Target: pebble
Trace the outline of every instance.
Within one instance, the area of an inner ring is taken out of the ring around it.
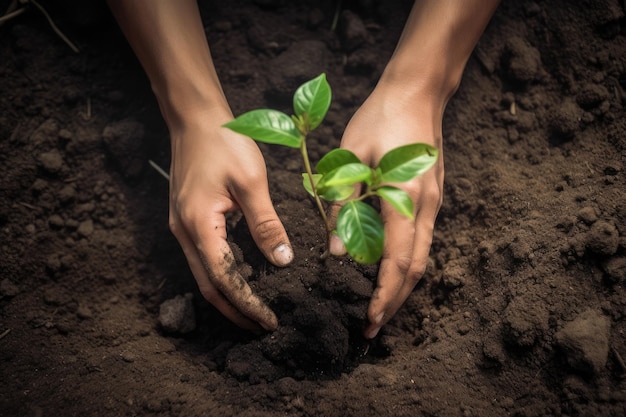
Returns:
[[[92,222],[91,218],[80,223],[77,229],[78,234],[84,237],[88,237],[89,236],[93,233],[94,229],[93,220]]]
[[[594,310],[587,310],[565,325],[556,335],[558,345],[565,351],[569,365],[573,368],[586,373],[597,374],[605,367],[608,359],[610,330],[610,322],[609,318]]]
[[[167,300],[160,305],[159,312],[159,322],[162,328],[167,332],[180,333],[187,333],[195,330],[196,324],[195,313],[193,303],[193,296],[190,292],[183,296],[179,295],[172,299]]]
[[[78,309],[77,307],[76,313],[77,317],[81,319],[89,319],[93,318],[93,314],[90,308],[87,306],[83,304],[79,304]]]
[[[48,224],[53,228],[54,228],[58,229],[63,227],[65,223],[63,219],[60,215],[54,214],[48,218]]]
[[[76,194],[76,190],[74,186],[72,185],[66,185],[59,191],[58,196],[59,200],[63,203],[65,204],[72,201],[75,198]]]
[[[46,171],[51,174],[55,174],[60,172],[64,164],[62,156],[58,150],[53,150],[48,152],[42,153],[38,156],[38,161],[41,167]]]

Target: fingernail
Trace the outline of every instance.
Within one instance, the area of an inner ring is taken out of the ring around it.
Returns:
[[[380,330],[380,327],[374,327],[374,328],[368,331],[365,335],[365,336],[367,339],[371,339],[375,338]]]
[[[289,264],[293,259],[293,252],[290,246],[286,244],[282,244],[275,248],[273,252],[273,256],[275,261],[279,266],[283,266]]]
[[[377,325],[381,323],[384,317],[384,312],[381,312],[380,314],[376,316],[373,323]]]
[[[345,254],[346,250],[344,245],[342,241],[338,236],[334,235],[332,235],[330,240],[330,244],[329,249],[330,249],[330,253],[336,256],[341,256]]]

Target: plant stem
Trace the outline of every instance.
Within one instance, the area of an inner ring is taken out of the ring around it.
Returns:
[[[326,247],[324,252],[321,257],[323,259],[327,257],[329,253],[330,249],[330,239],[332,232],[332,228],[329,221],[327,216],[323,205],[317,192],[317,189],[313,178],[313,174],[310,162],[306,145],[306,136],[303,135],[303,140],[302,140],[300,148],[306,172],[310,182],[311,187],[316,204],[325,226],[326,234]]]

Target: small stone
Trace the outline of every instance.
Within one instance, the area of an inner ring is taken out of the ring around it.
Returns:
[[[172,299],[167,300],[160,305],[159,312],[159,321],[162,328],[167,332],[180,333],[188,333],[196,329],[195,313],[193,303],[193,295],[189,293],[184,296],[179,295]]]
[[[70,229],[76,230],[79,226],[80,224],[77,220],[73,219],[67,219],[65,223],[65,226]]]
[[[92,222],[91,218],[80,223],[77,229],[77,231],[81,236],[86,237],[90,236],[93,233],[94,229],[93,220]]]
[[[60,191],[58,195],[60,201],[65,204],[72,201],[75,198],[76,194],[76,190],[74,186],[70,185],[65,185]]]
[[[68,142],[72,140],[73,136],[72,132],[66,129],[61,129],[58,133],[58,138],[65,142]]]
[[[134,353],[126,351],[122,351],[124,352],[120,353],[120,357],[124,362],[131,363],[135,361],[136,360],[136,356]]]
[[[48,218],[48,224],[53,228],[59,229],[63,227],[65,223],[63,219],[60,215],[54,214]]]
[[[44,180],[39,178],[35,180],[35,181],[31,187],[32,191],[39,193],[43,192],[48,186],[48,182]]]
[[[41,167],[46,171],[52,174],[55,174],[60,172],[64,164],[62,156],[58,150],[54,150],[47,152],[43,153],[38,156],[38,161]]]
[[[558,345],[563,349],[567,357],[568,362],[573,368],[586,373],[596,374],[600,372],[606,365],[608,357],[610,333],[610,322],[609,318],[594,310],[587,310],[572,321],[566,324],[556,335]]]
[[[77,307],[76,313],[77,317],[81,319],[89,319],[93,318],[93,314],[90,308],[87,306],[83,304],[79,304],[78,309]]]

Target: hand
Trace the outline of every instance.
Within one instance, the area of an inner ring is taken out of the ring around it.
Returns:
[[[239,209],[243,211],[252,235],[260,249],[271,263],[282,267],[291,262],[293,255],[286,233],[272,205],[269,195],[265,164],[261,152],[253,140],[235,133],[220,126],[233,118],[228,110],[217,110],[195,118],[194,122],[180,125],[172,132],[172,156],[170,190],[170,228],[180,243],[202,295],[229,319],[243,328],[254,330],[275,330],[278,324],[276,316],[266,304],[253,293],[244,279],[235,268],[233,254],[226,240],[226,230],[225,213]]]
[[[396,185],[408,192],[414,203],[414,221],[402,216],[388,203],[381,201],[381,214],[385,231],[385,244],[376,286],[368,310],[369,323],[364,332],[367,338],[374,338],[379,330],[399,309],[424,274],[428,261],[435,220],[442,202],[444,169],[441,148],[441,123],[443,111],[443,105],[431,105],[432,111],[427,110],[429,95],[424,95],[424,100],[404,100],[401,92],[380,84],[350,121],[343,136],[341,146],[354,152],[365,163],[374,167],[387,151],[399,146],[416,142],[428,143],[438,148],[440,152],[438,163],[423,175],[409,182]],[[345,254],[345,248],[337,236],[333,235],[331,242],[331,254],[340,255]],[[340,207],[336,205],[331,208],[331,218],[335,218]],[[410,104],[420,103],[419,107]]]

